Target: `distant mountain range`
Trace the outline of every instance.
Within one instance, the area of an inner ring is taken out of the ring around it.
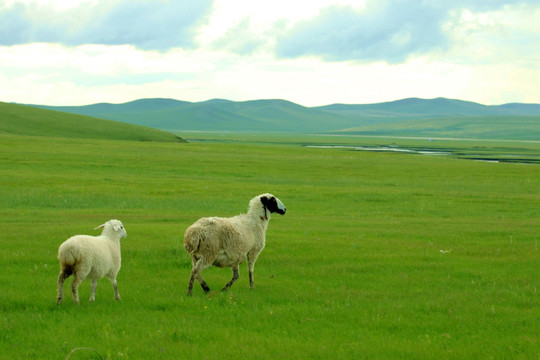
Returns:
[[[495,105],[489,106],[467,101],[442,98],[428,99],[410,98],[389,102],[361,105],[357,105],[335,104],[316,108],[318,109],[333,112],[342,115],[361,117],[362,116],[367,116],[375,120],[379,120],[401,118],[428,118],[470,116],[505,116],[509,115],[524,116],[540,116],[540,104],[532,104],[512,103],[501,105]]]
[[[395,101],[372,104],[336,104],[314,107],[306,107],[284,100],[257,100],[238,102],[221,99],[215,99],[202,102],[189,102],[171,99],[155,98],[157,99],[142,99],[120,104],[101,103],[83,106],[54,106],[34,105],[30,106],[146,126],[174,132],[189,131],[263,131],[315,133],[332,132],[372,135],[443,136],[456,136],[461,137],[474,136],[482,138],[489,137],[503,138],[507,135],[520,139],[540,140],[540,104],[528,104],[518,103],[490,106],[467,101],[443,98],[428,99],[410,98]]]

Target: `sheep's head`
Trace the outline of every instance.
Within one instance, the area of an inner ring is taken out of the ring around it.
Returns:
[[[263,205],[265,209],[265,215],[267,210],[271,213],[278,213],[282,215],[286,214],[286,208],[285,206],[278,198],[271,194],[264,194],[259,196],[260,200]]]
[[[103,234],[107,234],[111,232],[116,236],[121,239],[127,237],[127,233],[121,221],[113,219],[95,228],[96,229],[102,228],[104,229],[102,233]]]

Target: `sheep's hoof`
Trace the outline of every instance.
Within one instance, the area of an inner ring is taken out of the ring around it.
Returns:
[[[64,298],[58,298],[56,303],[58,304],[56,305],[60,305],[62,303],[63,299]]]

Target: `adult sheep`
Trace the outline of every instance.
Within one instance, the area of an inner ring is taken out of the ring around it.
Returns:
[[[118,220],[113,219],[101,225],[95,229],[103,228],[101,236],[77,235],[70,238],[60,245],[58,252],[58,259],[60,263],[60,273],[58,279],[58,291],[57,304],[61,303],[63,299],[63,286],[64,282],[69,276],[73,274],[74,278],[71,285],[74,302],[79,305],[78,288],[81,282],[87,278],[92,280],[91,294],[90,301],[94,301],[97,284],[97,280],[106,277],[112,282],[116,300],[121,300],[118,290],[116,278],[121,265],[120,239],[125,238],[127,234],[122,223]]]
[[[209,217],[201,218],[186,230],[184,236],[184,248],[191,257],[192,267],[187,294],[191,296],[194,280],[197,279],[205,292],[211,290],[201,276],[202,270],[213,265],[219,267],[232,267],[233,276],[222,290],[224,291],[231,287],[239,277],[238,269],[240,264],[247,260],[249,274],[250,286],[254,288],[253,275],[254,265],[265,244],[265,235],[271,213],[285,214],[286,208],[282,202],[272,194],[267,193],[256,196],[250,201],[247,214],[243,214],[228,218],[216,217]]]

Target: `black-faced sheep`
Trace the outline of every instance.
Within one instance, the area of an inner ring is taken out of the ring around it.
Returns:
[[[285,214],[286,208],[280,200],[271,194],[266,193],[257,196],[250,201],[247,214],[243,214],[228,218],[216,217],[209,217],[201,218],[186,230],[184,236],[184,248],[191,257],[192,267],[187,294],[191,296],[194,280],[197,279],[205,292],[211,290],[201,276],[202,270],[213,265],[219,267],[232,267],[233,276],[222,290],[230,288],[239,276],[238,268],[240,264],[247,260],[249,274],[250,286],[254,288],[253,275],[254,265],[265,244],[265,235],[271,213]]]
[[[112,282],[116,300],[121,300],[118,290],[116,278],[121,266],[120,239],[128,236],[122,224],[119,220],[111,220],[95,229],[103,228],[102,234],[99,236],[77,235],[70,238],[60,245],[58,252],[58,259],[60,263],[60,273],[58,279],[58,291],[57,304],[61,303],[63,299],[63,286],[64,282],[69,276],[73,274],[74,278],[71,284],[74,302],[79,305],[78,288],[81,282],[87,278],[92,280],[91,294],[90,301],[94,301],[97,284],[97,280],[106,277]]]

